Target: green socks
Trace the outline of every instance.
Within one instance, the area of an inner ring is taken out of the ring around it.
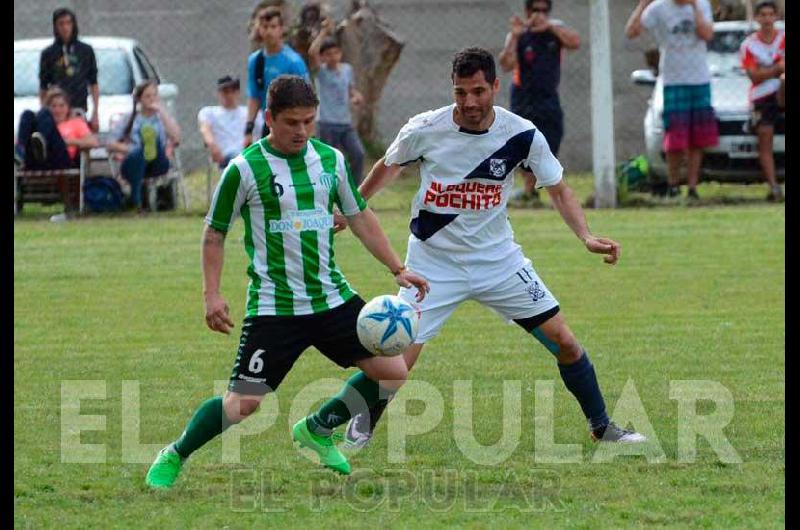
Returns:
[[[175,451],[183,458],[187,458],[195,451],[228,428],[231,424],[224,412],[222,397],[217,396],[209,399],[202,403],[196,411],[181,436],[173,445]]]
[[[338,394],[323,404],[317,412],[307,418],[308,429],[315,434],[323,436],[329,436],[334,428],[347,422],[353,416],[367,409],[379,401],[381,389],[378,383],[368,378],[363,372],[359,371],[348,380]]]

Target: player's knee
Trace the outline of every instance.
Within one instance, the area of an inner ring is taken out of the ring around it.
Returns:
[[[541,337],[542,333],[536,335],[557,358],[560,363],[569,364],[580,359],[582,353],[582,349],[572,333],[567,326],[562,326],[551,332],[545,337]]]
[[[235,397],[228,395],[223,402],[224,411],[229,421],[234,424],[242,421],[257,411],[260,404],[259,400],[251,398],[245,398]]]
[[[562,364],[571,364],[578,361],[584,353],[582,348],[574,336],[568,329],[563,334],[559,334],[556,341],[559,348],[559,352],[557,356],[558,361]]]
[[[381,376],[379,379],[380,386],[389,391],[396,391],[400,389],[407,379],[409,373],[404,361],[401,359],[397,359],[402,362],[395,362],[381,370]]]

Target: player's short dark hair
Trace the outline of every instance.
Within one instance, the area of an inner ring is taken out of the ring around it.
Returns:
[[[268,93],[268,108],[273,118],[283,111],[291,108],[302,107],[318,107],[319,101],[310,83],[300,76],[283,74],[277,77],[270,83]]]
[[[484,49],[476,47],[470,47],[457,52],[453,58],[451,78],[459,77],[463,78],[472,76],[479,71],[483,72],[486,81],[491,85],[496,79],[496,69],[493,55]]]
[[[328,38],[323,41],[320,47],[319,53],[321,54],[332,48],[340,48],[336,40],[332,38]]]
[[[264,20],[269,21],[276,17],[278,18],[281,26],[284,24],[283,20],[283,16],[282,12],[280,8],[275,6],[269,6],[262,11],[258,16],[259,20]]]
[[[547,4],[547,10],[548,12],[552,10],[552,0],[525,0],[525,9],[529,11],[533,9],[533,4],[537,2]]]
[[[754,7],[754,14],[758,14],[761,9],[766,8],[772,8],[776,14],[778,10],[777,2],[773,0],[759,0]]]

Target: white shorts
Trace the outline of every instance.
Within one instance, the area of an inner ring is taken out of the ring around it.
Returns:
[[[435,337],[441,328],[460,303],[469,300],[474,300],[496,311],[507,321],[529,318],[543,313],[557,306],[558,302],[546,287],[533,268],[531,261],[520,252],[512,259],[505,259],[501,262],[484,260],[478,263],[469,263],[466,256],[438,252],[419,242],[409,242],[406,265],[411,271],[421,274],[429,281],[430,291],[421,303],[415,302],[416,288],[400,288],[400,296],[420,309],[420,319],[416,343],[423,343]]]

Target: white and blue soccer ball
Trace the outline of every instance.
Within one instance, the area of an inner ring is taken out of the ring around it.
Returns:
[[[394,295],[382,295],[372,299],[361,309],[357,321],[357,334],[360,341],[365,348],[374,354],[380,356],[395,356],[402,353],[416,338],[418,328],[419,314],[413,306],[403,299]]]

